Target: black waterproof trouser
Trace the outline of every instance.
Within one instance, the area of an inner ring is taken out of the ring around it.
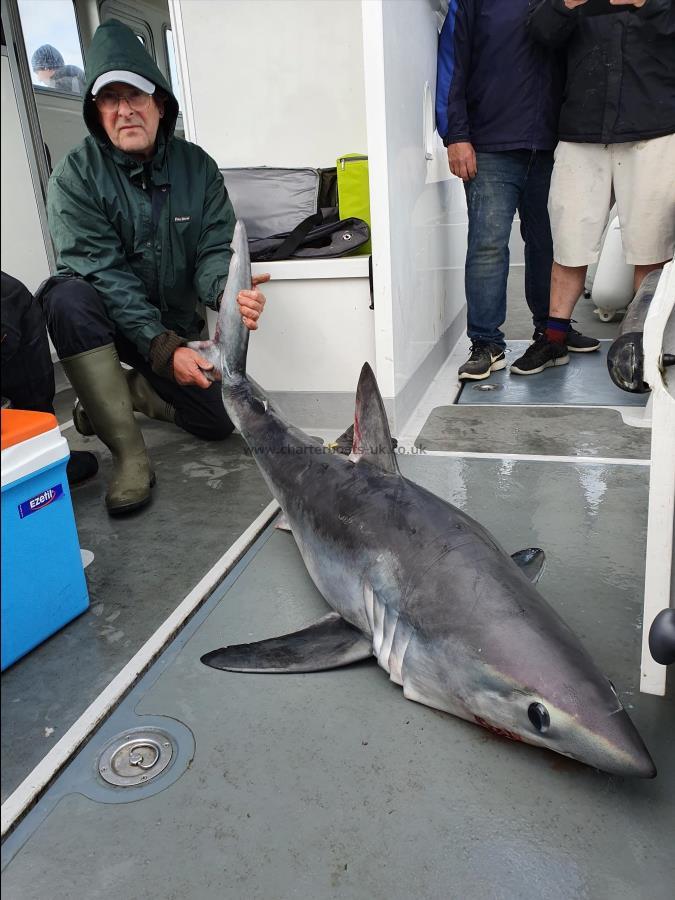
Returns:
[[[90,284],[79,278],[57,277],[48,280],[38,292],[51,338],[61,360],[114,342],[121,361],[131,366],[143,375],[162,399],[174,406],[176,413],[175,423],[185,431],[207,440],[223,440],[235,429],[224,409],[219,382],[205,389],[194,386],[182,386],[153,372],[150,364],[130,341],[116,331],[114,324],[108,316],[102,298]]]
[[[42,412],[53,413],[53,401],[55,390],[54,371],[50,353],[45,324],[40,306],[23,283],[3,272],[1,276],[1,363],[2,397],[10,400],[13,408]]]

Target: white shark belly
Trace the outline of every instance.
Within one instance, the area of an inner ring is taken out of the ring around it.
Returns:
[[[371,638],[373,654],[379,664],[396,684],[403,686],[403,660],[414,629],[405,617],[394,607],[383,600],[373,589],[368,576],[368,562],[365,551],[361,566],[355,565],[352,558],[350,567],[334,558],[334,550],[329,539],[323,537],[287,515],[288,522],[303,560],[313,582],[329,605],[349,622]]]

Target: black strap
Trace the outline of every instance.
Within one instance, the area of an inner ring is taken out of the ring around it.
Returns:
[[[268,258],[270,260],[281,260],[290,258],[302,243],[306,236],[313,228],[322,225],[324,220],[323,213],[321,211],[309,216],[293,229],[283,242]]]

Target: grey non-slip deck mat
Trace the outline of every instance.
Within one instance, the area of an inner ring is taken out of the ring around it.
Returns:
[[[465,382],[457,399],[457,404],[536,405],[634,406],[645,406],[649,395],[627,393],[615,386],[609,376],[606,361],[607,352],[612,342],[603,340],[599,350],[589,353],[569,353],[569,365],[548,368],[539,374],[527,376],[509,374],[509,366],[523,354],[529,345],[529,341],[509,341],[506,359],[507,368],[491,374],[488,379],[477,382]]]
[[[625,459],[650,459],[651,430],[625,424],[619,412],[611,409],[482,406],[478,408],[467,406],[450,405],[433,408],[414,445],[425,450],[562,456],[605,457]]]
[[[276,676],[231,674],[204,667],[199,656],[225,643],[248,641],[294,630],[322,616],[327,607],[311,583],[290,534],[268,531],[245,561],[119,707],[105,735],[96,735],[4,846],[6,857],[16,854],[3,873],[3,886],[9,897],[30,900],[197,898],[201,900],[288,900],[299,897],[326,900],[470,898],[474,900],[570,900],[607,897],[616,900],[670,900],[673,878],[672,835],[675,824],[675,770],[672,765],[674,700],[639,695],[639,656],[648,470],[633,466],[419,457],[401,457],[403,473],[456,503],[488,526],[509,551],[538,544],[547,550],[547,567],[538,587],[580,636],[614,684],[653,755],[660,773],[654,781],[621,781],[549,752],[501,739],[476,726],[409,701],[374,662],[317,674]],[[81,793],[106,734],[144,722],[167,716],[188,726],[195,740],[191,767],[159,794],[123,804],[100,803]]]
[[[220,442],[205,442],[170,425],[143,420],[143,432],[157,476],[151,505],[135,514],[111,518],[105,510],[104,496],[111,469],[111,455],[96,438],[81,437],[72,427],[64,432],[71,448],[95,451],[100,459],[99,475],[71,491],[81,547],[94,552],[94,560],[86,570],[91,608],[2,674],[2,800],[6,798],[65,732],[267,504],[271,498],[256,464],[239,435]],[[35,551],[39,577],[49,577],[39,570],[39,551]]]

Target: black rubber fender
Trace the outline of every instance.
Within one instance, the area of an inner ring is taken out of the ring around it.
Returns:
[[[649,393],[650,387],[644,380],[644,361],[643,338],[644,324],[654,295],[657,289],[662,270],[658,269],[651,272],[646,276],[628,307],[620,329],[620,333],[609,349],[607,359],[608,372],[615,385],[626,392],[635,393]]]
[[[649,386],[644,380],[644,365],[643,336],[641,332],[630,332],[620,335],[610,346],[607,357],[607,365],[610,376],[615,385],[626,392],[637,393],[647,393],[651,390]]]
[[[661,665],[670,665],[675,663],[675,608],[666,608],[657,615],[652,624],[649,634],[649,650],[654,660]]]

